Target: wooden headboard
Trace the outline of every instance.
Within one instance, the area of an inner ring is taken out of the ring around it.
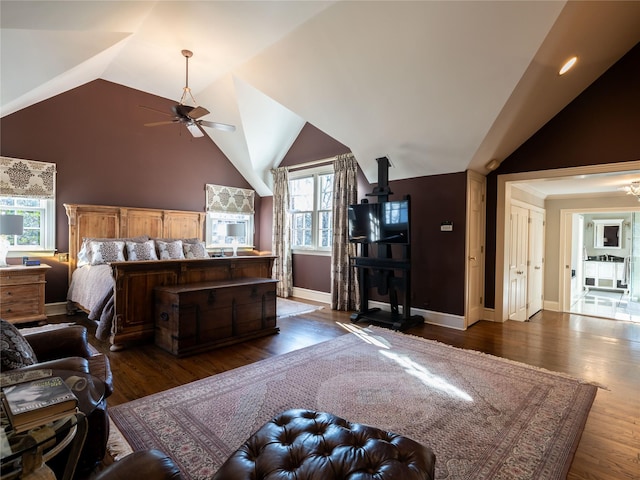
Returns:
[[[77,264],[77,255],[80,250],[84,238],[128,238],[143,235],[147,235],[152,238],[204,238],[204,227],[205,213],[199,212],[111,206],[68,204],[64,204],[68,218],[69,232],[69,279]]]

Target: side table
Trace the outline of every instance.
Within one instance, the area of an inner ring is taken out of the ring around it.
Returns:
[[[61,480],[69,480],[73,478],[78,459],[87,433],[87,422],[84,413],[78,412],[67,417],[31,430],[27,432],[17,434],[9,430],[5,432],[6,424],[0,433],[2,445],[0,449],[1,475],[4,480],[11,480],[19,478],[23,480],[37,479],[41,480],[56,479],[55,473],[44,463],[52,459],[68,446],[70,452]]]
[[[52,267],[45,264],[37,266],[26,266],[18,265],[0,268],[0,316],[12,323],[20,323],[46,320],[45,309],[45,272]]]
[[[79,465],[88,431],[88,416],[104,401],[105,385],[101,380],[83,372],[53,369],[49,371],[51,375],[61,377],[67,384],[78,399],[78,411],[64,418],[25,432],[17,433],[11,430],[8,420],[3,416],[0,428],[1,452],[1,476],[3,480],[39,478],[39,480],[56,479],[56,474],[63,480],[71,480]]]

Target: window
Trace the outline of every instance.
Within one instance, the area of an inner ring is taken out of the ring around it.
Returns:
[[[215,249],[219,248],[232,247],[235,243],[238,247],[253,248],[253,214],[226,213],[222,212],[213,212],[211,211],[207,213],[206,224],[206,247]],[[227,225],[238,224],[243,225],[238,229],[243,235],[236,237],[228,236]]]
[[[289,189],[291,208],[292,235],[291,246],[293,250],[322,251],[330,251],[332,239],[332,207],[333,185],[334,176],[332,166],[326,166],[312,171],[295,172],[290,174]]]
[[[55,192],[56,164],[50,163],[4,157],[0,157],[0,181],[3,185],[2,194],[0,198],[0,214],[23,215],[23,235],[12,235],[8,237],[10,245],[9,249],[14,255],[50,252],[55,251]]]
[[[210,249],[223,249],[227,247],[254,248],[254,201],[255,191],[248,189],[207,184],[205,188],[206,194],[206,208],[207,212],[205,230],[205,239],[206,247]],[[229,228],[230,225],[236,226]]]
[[[53,201],[48,199],[11,197],[2,196],[0,199],[0,214],[23,215],[23,234],[8,236],[10,247],[10,251],[38,251],[53,250],[53,221],[54,216],[53,211]]]

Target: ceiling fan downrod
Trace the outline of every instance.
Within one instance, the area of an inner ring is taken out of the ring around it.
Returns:
[[[180,100],[180,104],[184,105],[187,94],[190,96],[192,101],[194,105],[197,105],[196,101],[192,94],[188,84],[188,73],[189,65],[188,67],[189,58],[193,57],[193,52],[184,48],[181,52],[184,57],[186,62],[185,77],[185,86],[183,89],[183,93]]]

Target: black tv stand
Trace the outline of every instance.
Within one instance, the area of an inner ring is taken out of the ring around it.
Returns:
[[[378,242],[376,250],[376,256],[369,256],[369,246],[366,242],[360,244],[360,256],[352,257],[351,262],[358,272],[361,306],[361,310],[351,315],[351,322],[366,321],[373,324],[398,330],[403,330],[424,323],[423,317],[418,315],[411,315],[410,298],[411,294],[410,281],[411,266],[410,255],[410,242],[408,241],[400,246],[402,253],[401,258],[393,258],[391,245],[383,241],[396,240],[390,237]],[[390,192],[388,185],[388,172],[389,162],[386,157],[378,158],[379,184],[369,196],[378,196],[378,202],[387,202]],[[379,308],[369,308],[369,290],[377,286],[378,294],[389,296],[390,311],[386,311]],[[399,291],[403,301],[401,312],[398,300]],[[409,201],[409,195],[404,198]]]

